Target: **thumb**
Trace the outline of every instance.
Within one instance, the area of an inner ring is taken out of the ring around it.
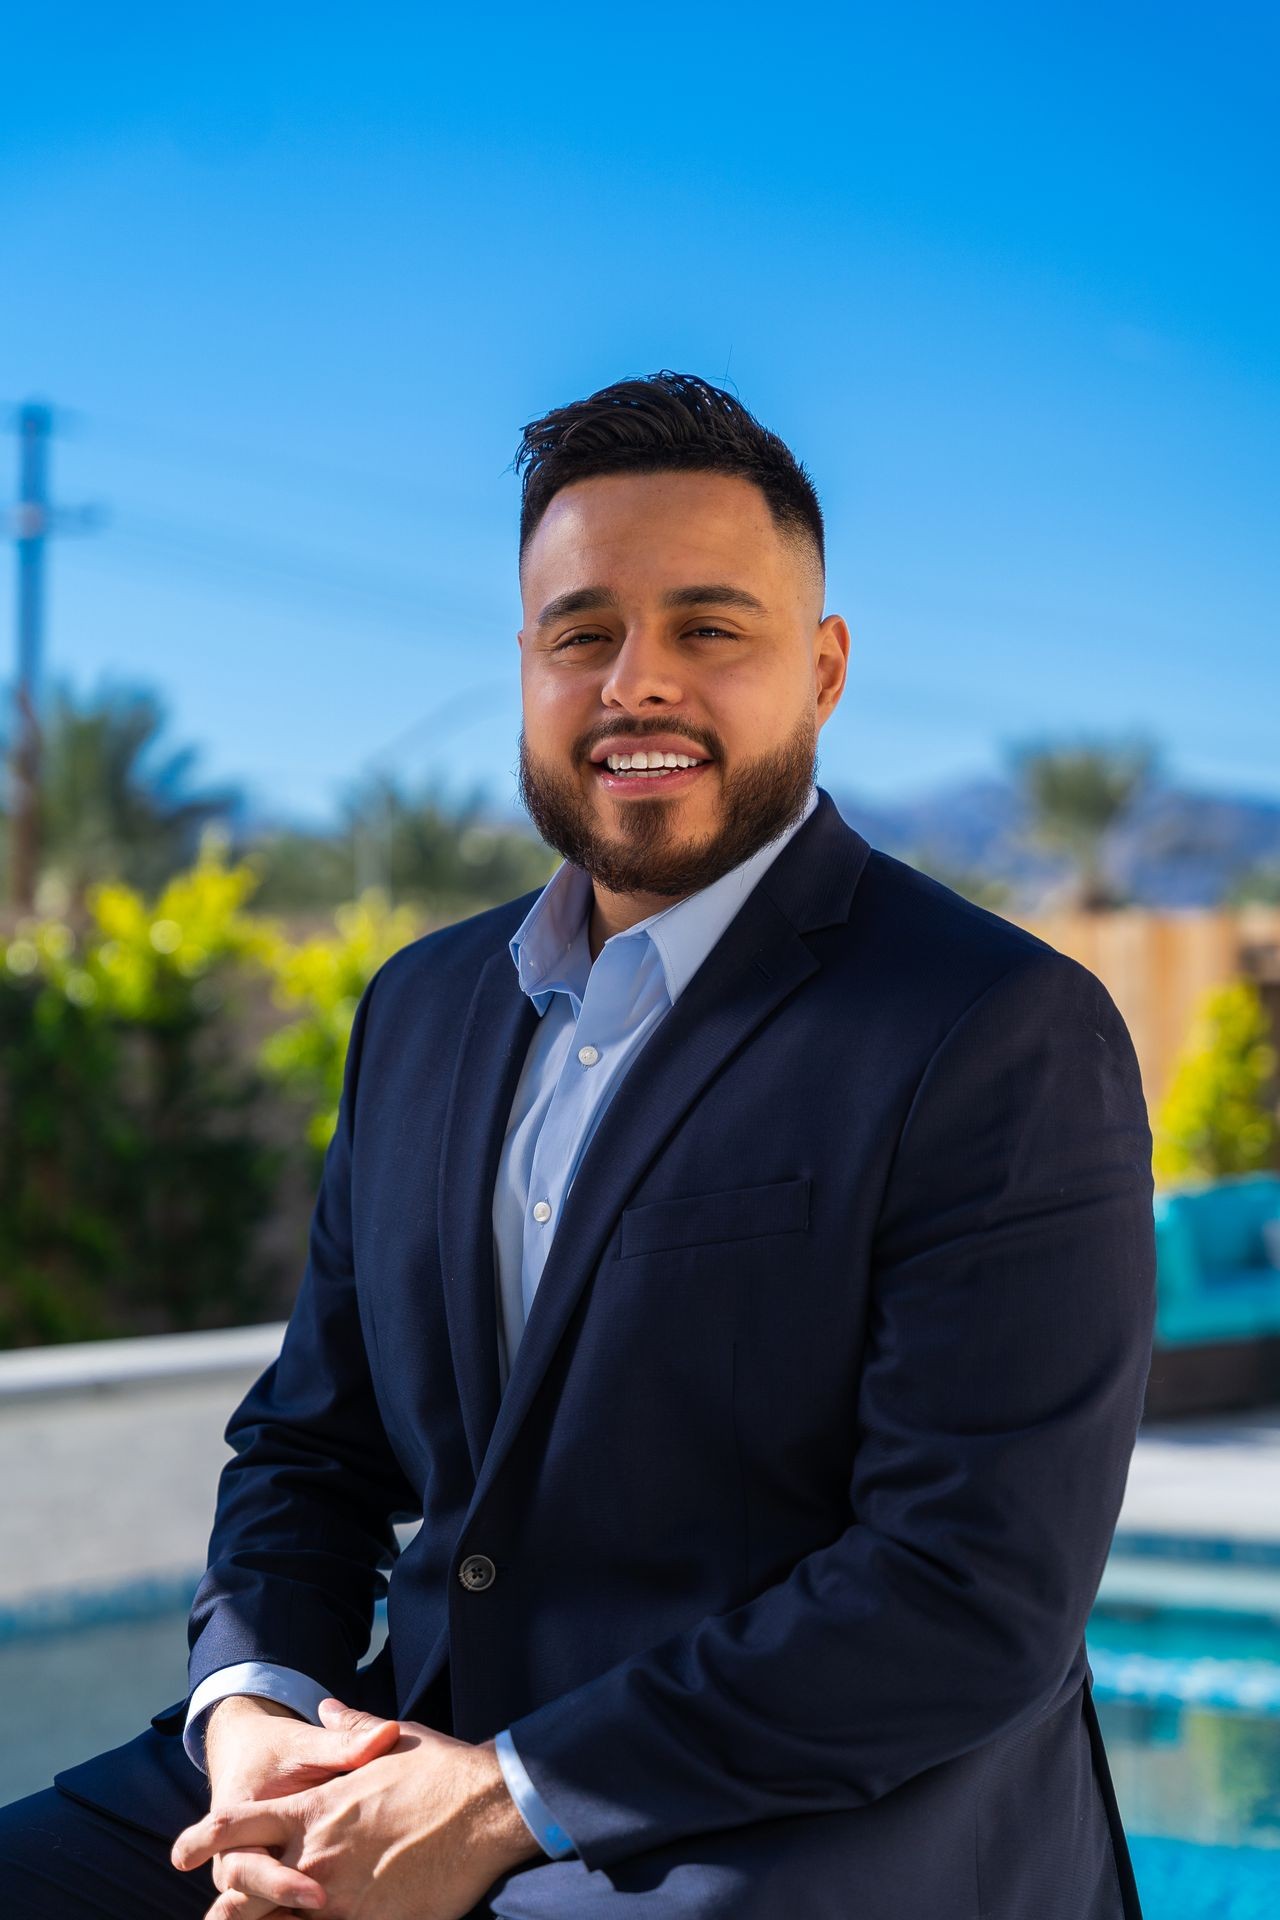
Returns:
[[[322,1726],[329,1731],[347,1736],[353,1744],[364,1746],[373,1736],[385,1736],[389,1729],[395,1739],[399,1738],[400,1730],[399,1723],[349,1706],[335,1698],[326,1698],[319,1703],[318,1711]]]

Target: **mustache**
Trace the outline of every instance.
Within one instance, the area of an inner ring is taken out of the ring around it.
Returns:
[[[713,731],[694,729],[686,725],[655,717],[652,721],[627,727],[615,725],[595,729],[591,735],[579,743],[578,758],[588,760],[595,746],[607,739],[641,741],[659,734],[687,738],[717,759],[722,757],[721,741]]]

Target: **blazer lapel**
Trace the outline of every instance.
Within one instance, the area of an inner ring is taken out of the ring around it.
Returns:
[[[499,1406],[498,1331],[492,1224],[492,1199],[509,1112],[538,1016],[531,999],[521,990],[506,942],[481,967],[463,1029],[446,1116],[439,1166],[438,1222],[446,1314],[466,1436],[474,1472],[479,1472]]]
[[[584,1153],[560,1219],[479,1472],[471,1512],[481,1503],[520,1429],[590,1274],[629,1194],[661,1149],[665,1139],[725,1061],[820,964],[801,933],[847,918],[854,887],[870,852],[869,844],[843,822],[828,795],[822,792],[819,807],[777,858],[693,978],[629,1066],[621,1098],[615,1093]],[[486,1249],[489,1245],[488,1208],[505,1118],[516,1080],[511,1073],[500,1086],[473,1087],[470,1099],[489,1108],[488,1157],[458,1162],[458,1179],[481,1180],[482,1194],[453,1195],[454,1207],[474,1230],[483,1211]],[[487,1123],[472,1121],[471,1142],[477,1149]],[[506,1033],[517,1031],[508,1014]]]

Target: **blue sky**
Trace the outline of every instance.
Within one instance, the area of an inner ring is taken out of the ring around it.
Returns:
[[[59,501],[104,503],[109,524],[53,551],[46,670],[87,691],[106,676],[155,686],[208,781],[240,780],[263,810],[317,822],[371,765],[510,801],[518,724],[515,443],[526,419],[617,378],[669,366],[727,381],[810,467],[829,521],[828,601],[854,632],[850,686],[820,745],[825,783],[882,800],[1002,768],[1005,745],[1031,735],[1148,732],[1184,784],[1280,797],[1280,425],[1276,10],[1185,6],[513,8],[435,10],[227,5],[183,21],[172,8],[28,7],[7,23],[0,128],[0,402],[41,395],[70,411],[52,466]],[[0,437],[0,503],[13,495],[14,442]],[[11,579],[0,613],[5,676],[12,672]]]

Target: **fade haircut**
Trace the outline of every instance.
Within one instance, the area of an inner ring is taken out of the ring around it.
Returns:
[[[739,475],[759,488],[781,533],[813,543],[820,571],[825,572],[824,522],[817,493],[805,468],[778,436],[761,425],[735,397],[697,376],[662,370],[649,376],[616,382],[583,399],[555,409],[526,425],[513,463],[522,480],[519,561],[556,491],[574,482],[598,475],[671,471],[702,471]]]

